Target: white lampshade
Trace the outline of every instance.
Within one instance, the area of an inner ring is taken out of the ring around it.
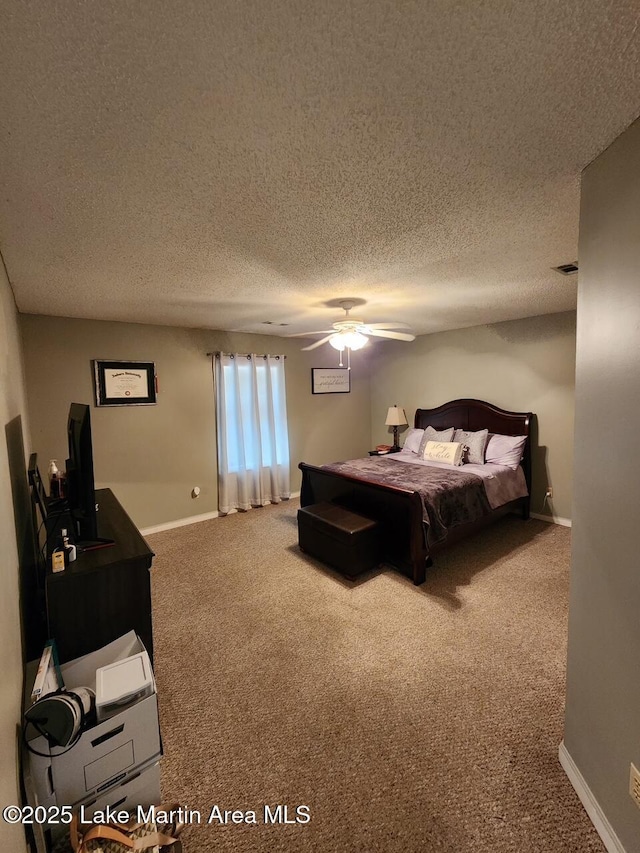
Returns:
[[[397,406],[389,407],[385,425],[394,426],[406,425],[408,423],[404,409]]]
[[[368,338],[364,335],[354,330],[355,331],[343,331],[335,333],[330,337],[329,342],[335,349],[342,351],[346,348],[354,351],[362,348],[367,344]]]

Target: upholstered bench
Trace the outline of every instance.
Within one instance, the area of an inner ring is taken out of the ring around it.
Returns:
[[[349,577],[353,577],[360,573],[376,566],[380,561],[379,528],[377,522],[332,503],[319,503],[298,509],[298,525],[299,543],[301,550],[337,569]]]

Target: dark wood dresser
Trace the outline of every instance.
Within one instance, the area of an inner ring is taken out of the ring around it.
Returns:
[[[95,650],[133,629],[139,636],[153,661],[150,571],[154,554],[110,489],[96,490],[100,536],[115,540],[111,546],[83,552],[62,573],[47,572],[45,583],[47,625],[49,637],[55,639],[61,664]]]

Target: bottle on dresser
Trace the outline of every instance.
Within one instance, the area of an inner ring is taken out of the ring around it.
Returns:
[[[62,528],[60,538],[56,547],[52,553],[52,569],[53,573],[63,571],[72,562],[76,560],[77,554],[77,550],[76,546],[71,544],[69,540],[68,532],[66,528]]]
[[[51,459],[49,463],[48,471],[49,485],[49,494],[51,499],[57,499],[62,496],[60,487],[61,483],[61,473],[57,466],[57,460]]]

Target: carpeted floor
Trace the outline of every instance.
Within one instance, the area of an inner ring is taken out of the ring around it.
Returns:
[[[185,831],[185,851],[446,851],[452,853],[603,851],[603,847],[558,762],[557,751],[562,738],[570,534],[567,528],[511,517],[440,556],[422,588],[390,570],[375,572],[358,582],[348,582],[297,550],[296,500],[151,536],[148,541],[157,554],[153,570],[155,660],[165,755],[162,766],[163,797],[200,812],[203,823]],[[310,823],[264,825],[264,805],[287,804],[290,821],[298,804],[310,807]],[[223,810],[253,810],[258,824],[205,824],[214,805]]]

